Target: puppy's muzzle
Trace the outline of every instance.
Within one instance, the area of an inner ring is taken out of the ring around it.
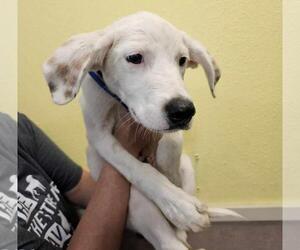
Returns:
[[[194,105],[189,99],[181,97],[176,97],[178,98],[174,98],[165,105],[165,113],[166,113],[169,125],[169,129],[185,129],[188,127],[189,123],[194,115],[196,111]]]

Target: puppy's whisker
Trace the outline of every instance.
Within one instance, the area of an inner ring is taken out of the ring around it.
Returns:
[[[131,117],[128,117],[124,119],[123,124],[124,125],[125,125],[130,121]]]
[[[145,127],[143,133],[143,138],[146,139],[147,134],[147,130],[148,131]]]
[[[136,143],[137,141],[137,133],[139,126],[139,124],[138,124],[135,131],[135,137],[134,135],[135,141]]]
[[[144,132],[143,136],[144,134],[144,139],[147,140],[149,131],[146,129],[145,128]]]
[[[125,119],[126,115],[126,114],[121,116],[120,112],[118,110],[118,115],[119,119],[117,120],[121,121]]]
[[[120,124],[118,127],[119,130],[121,128],[128,124],[131,119],[132,119],[130,115],[129,114],[126,118],[125,116],[126,116],[125,114],[124,119]]]
[[[127,125],[126,125],[130,130],[131,128],[135,123],[135,121],[131,119],[128,121],[127,120]]]
[[[138,132],[138,136],[142,138],[143,128],[143,127],[140,123],[139,125]]]
[[[131,117],[128,112],[127,114],[126,112],[126,114],[122,116],[121,120],[125,121],[126,120]]]
[[[120,129],[125,125],[126,121],[121,121],[123,122],[119,122],[118,126],[117,124],[117,129]]]

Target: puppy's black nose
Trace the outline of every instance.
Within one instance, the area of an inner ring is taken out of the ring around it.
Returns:
[[[183,127],[188,124],[196,112],[193,103],[189,100],[185,98],[179,97],[175,98],[174,98],[166,104],[165,109],[165,111],[167,115],[169,121],[170,127]]]

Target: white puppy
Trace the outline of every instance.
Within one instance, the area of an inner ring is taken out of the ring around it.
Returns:
[[[194,174],[190,159],[182,153],[182,134],[180,130],[189,128],[192,117],[195,113],[195,108],[184,86],[183,78],[186,68],[202,65],[206,74],[211,91],[214,96],[214,87],[220,76],[220,72],[213,59],[202,45],[158,16],[150,13],[140,12],[123,18],[101,31],[78,35],[73,37],[59,48],[55,52],[46,62],[43,68],[54,102],[58,104],[66,104],[74,98],[82,85],[83,94],[81,102],[85,120],[89,145],[88,152],[89,167],[94,178],[99,176],[103,159],[110,163],[132,183],[128,221],[128,225],[133,229],[141,233],[157,249],[180,250],[188,249],[185,231],[191,230],[197,232],[208,226],[210,222],[207,208],[193,196],[195,188]],[[130,116],[138,123],[147,129],[162,135],[157,149],[156,160],[157,164],[155,168],[134,158],[117,141],[112,132],[119,118],[118,113],[126,113],[121,103],[99,87],[89,73],[91,71],[101,71],[105,82],[109,91],[119,97],[128,109]]]

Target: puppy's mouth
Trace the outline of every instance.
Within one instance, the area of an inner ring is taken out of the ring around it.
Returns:
[[[168,129],[164,130],[166,132],[175,132],[181,130],[189,130],[191,127],[191,120],[189,119],[190,120],[183,121],[177,124],[171,124]]]
[[[190,128],[190,124],[186,124],[188,125],[174,126],[170,126],[168,130],[167,128],[167,131],[171,131],[174,132],[172,131],[185,130],[189,130]]]
[[[169,124],[167,128],[162,128],[160,129],[152,127],[149,127],[144,124],[141,121],[138,117],[133,109],[129,108],[129,113],[136,123],[140,124],[147,129],[153,132],[164,133],[169,133],[176,132],[180,130],[189,130],[191,127],[191,119],[189,119],[183,120],[175,124]]]

